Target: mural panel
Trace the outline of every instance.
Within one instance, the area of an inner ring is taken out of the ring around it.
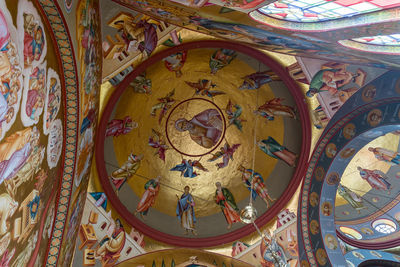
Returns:
[[[2,266],[25,266],[29,264],[42,265],[46,257],[45,253],[51,236],[53,220],[55,216],[55,197],[59,188],[62,170],[60,157],[65,158],[65,137],[63,133],[65,108],[61,101],[65,96],[64,80],[60,81],[59,77],[61,72],[59,65],[58,51],[51,40],[52,32],[46,27],[47,18],[41,15],[41,8],[34,2],[25,0],[17,1],[2,1],[0,3],[0,82],[0,119],[1,123],[0,140],[0,204],[1,208],[0,229],[1,246],[0,257]],[[52,113],[51,120],[47,120],[45,109],[49,78],[48,73],[58,82],[57,96],[58,100],[57,111]],[[41,125],[47,125],[48,132]]]

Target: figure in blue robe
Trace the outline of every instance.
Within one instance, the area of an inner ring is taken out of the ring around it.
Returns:
[[[185,234],[186,234],[190,231],[195,235],[196,235],[195,228],[196,219],[194,209],[195,202],[192,196],[189,192],[190,188],[189,186],[185,186],[184,191],[180,198],[177,194],[177,196],[178,202],[177,200],[176,214],[181,223],[181,227],[185,229]]]

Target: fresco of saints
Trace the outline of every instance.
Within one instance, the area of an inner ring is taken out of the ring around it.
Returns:
[[[292,167],[295,167],[296,160],[297,156],[296,154],[290,151],[285,147],[279,144],[276,140],[269,136],[266,140],[262,140],[257,143],[259,147],[263,152],[272,157],[276,159],[279,159],[283,161]]]
[[[38,145],[39,139],[39,133],[36,127],[32,128],[27,128],[21,131],[16,132],[10,136],[6,138],[4,142],[0,146],[0,184],[5,180],[12,178],[23,166],[31,153],[32,149]]]
[[[234,144],[232,147],[227,143],[226,142],[224,146],[220,148],[220,151],[219,151],[214,154],[213,153],[213,157],[207,160],[210,162],[214,161],[222,157],[222,161],[223,160],[221,163],[217,163],[216,165],[218,169],[223,168],[227,166],[230,160],[233,160],[233,155],[240,145],[241,144]]]
[[[44,105],[46,85],[46,72],[45,68],[35,67],[29,77],[29,89],[26,96],[26,101],[25,108],[26,116],[31,120],[37,122],[42,112]]]
[[[50,128],[52,122],[55,120],[60,108],[61,100],[61,89],[58,75],[52,69],[48,69],[48,90],[47,94],[45,110],[46,118],[45,125],[44,129],[46,134]]]
[[[115,224],[115,228],[113,232],[110,237],[107,236],[99,242],[99,245],[95,251],[95,255],[94,253],[95,258],[101,258],[102,262],[107,262],[114,261],[116,260],[115,256],[119,254],[122,250],[125,244],[126,238],[126,234],[123,226],[120,220],[116,218]]]
[[[295,119],[296,117],[295,111],[292,107],[285,105],[281,104],[281,102],[285,99],[279,98],[273,98],[273,99],[266,101],[263,105],[259,106],[257,110],[254,112],[259,115],[260,115],[270,121],[274,120],[275,116],[282,116],[291,118]]]
[[[245,122],[246,120],[239,118],[241,116],[242,112],[242,108],[240,105],[236,104],[234,105],[229,99],[229,101],[226,108],[226,113],[229,121],[228,126],[228,127],[231,125],[235,125],[241,132],[242,130],[242,122]]]
[[[170,169],[170,171],[180,171],[182,177],[182,175],[187,178],[193,178],[199,175],[199,174],[194,171],[194,167],[196,167],[196,168],[206,172],[209,171],[197,160],[193,160],[195,161],[183,159],[181,163]]]
[[[231,61],[236,58],[237,54],[234,50],[226,49],[222,48],[214,52],[210,59],[209,64],[211,70],[211,74],[216,74],[217,71],[221,69],[230,64]]]
[[[150,115],[152,116],[156,116],[156,112],[159,108],[161,110],[159,116],[158,123],[160,124],[163,118],[166,114],[168,110],[172,107],[176,100],[173,98],[171,97],[173,97],[175,93],[175,89],[172,90],[172,91],[168,93],[165,97],[159,98],[158,99],[158,103],[152,106]]]
[[[267,209],[269,206],[269,202],[270,200],[271,204],[276,200],[269,196],[268,191],[264,183],[263,177],[258,173],[254,171],[251,169],[247,169],[244,167],[240,165],[238,169],[242,174],[242,181],[243,183],[249,191],[251,191],[253,200],[255,200],[257,196],[261,197],[263,201],[267,204]],[[251,190],[251,186],[253,186],[253,189]]]
[[[344,198],[352,207],[360,213],[360,210],[366,208],[363,203],[363,199],[357,194],[355,193],[345,186],[341,184],[339,184],[338,188],[338,192],[340,196]]]
[[[128,160],[118,169],[112,172],[111,176],[110,177],[112,182],[116,188],[117,192],[119,191],[124,184],[128,178],[132,177],[137,171],[139,169],[143,155],[135,155],[132,153],[128,156]]]
[[[165,153],[169,148],[161,134],[157,131],[153,129],[152,130],[152,136],[149,137],[148,145],[151,147],[156,149],[158,154],[159,158],[165,162]]]
[[[222,118],[217,109],[207,109],[196,115],[190,120],[183,118],[178,119],[175,123],[175,127],[178,131],[183,132],[188,131],[191,139],[199,145],[205,148],[211,148],[217,144],[221,137],[223,130],[223,123]]]
[[[259,88],[263,85],[269,83],[273,81],[281,81],[280,77],[276,75],[273,71],[269,70],[268,71],[252,73],[242,78],[244,80],[242,84],[239,88],[241,90],[254,90]]]
[[[264,233],[264,236],[260,245],[261,255],[262,255],[261,264],[262,267],[271,267],[278,266],[283,267],[287,267],[291,266],[287,263],[287,259],[284,250],[277,242],[275,238],[270,236],[268,233]]]
[[[222,95],[225,94],[224,92],[216,90],[210,90],[215,87],[216,87],[216,84],[213,84],[212,81],[205,79],[199,79],[199,81],[197,83],[185,81],[185,83],[191,87],[195,90],[195,95],[207,96],[208,97],[212,98],[218,95]]]
[[[183,75],[181,70],[183,67],[187,57],[187,51],[181,51],[177,53],[170,55],[167,57],[163,59],[165,66],[169,71],[174,72],[177,78],[181,77]]]
[[[233,194],[226,188],[222,187],[220,182],[218,182],[215,184],[217,188],[215,194],[215,202],[220,206],[223,213],[228,224],[228,229],[231,229],[233,223],[238,222],[240,222],[239,209],[236,204]]]
[[[114,119],[109,122],[108,121],[106,132],[106,137],[112,136],[117,137],[120,135],[124,135],[130,132],[133,128],[137,128],[138,126],[137,122],[133,122],[130,116],[125,116],[124,119]]]
[[[0,140],[11,125],[13,118],[15,118],[17,112],[18,98],[18,93],[21,88],[21,70],[19,63],[17,48],[11,37],[5,17],[0,9]]]
[[[176,214],[177,216],[180,221],[181,225],[182,228],[185,229],[185,233],[186,235],[191,231],[193,235],[197,235],[195,228],[196,219],[195,214],[194,208],[195,204],[194,200],[192,196],[189,192],[190,191],[190,187],[185,185],[184,189],[184,193],[180,197],[176,194],[178,201],[177,200]]]
[[[383,148],[378,147],[374,148],[373,147],[369,147],[368,150],[373,153],[378,160],[383,161],[389,163],[393,165],[400,165],[400,153],[396,152]]]
[[[24,30],[24,57],[25,67],[29,67],[33,61],[39,61],[43,52],[45,44],[45,38],[43,29],[37,20],[35,20],[34,15],[25,13],[23,13],[24,20],[23,24]]]
[[[146,78],[146,73],[142,73],[142,74],[137,76],[129,85],[132,87],[134,92],[139,93],[147,94],[151,94],[152,84],[151,79]]]
[[[392,186],[391,185],[387,180],[387,177],[381,171],[377,170],[370,170],[359,167],[357,167],[357,169],[360,173],[361,178],[363,179],[374,189],[382,191],[387,191],[388,196],[391,193],[390,190]]]
[[[331,95],[335,95],[338,91],[342,90],[344,86],[352,82],[355,82],[355,79],[362,74],[360,69],[356,74],[352,73],[343,69],[322,69],[315,74],[312,79],[310,83],[310,89],[306,92],[306,96],[311,97],[318,93],[325,91],[328,91]]]
[[[153,206],[158,195],[159,189],[160,191],[160,186],[159,181],[161,177],[159,176],[154,179],[147,181],[144,187],[145,191],[142,196],[140,202],[139,202],[135,211],[135,216],[138,212],[140,214],[143,219],[143,215],[147,215],[149,208]]]

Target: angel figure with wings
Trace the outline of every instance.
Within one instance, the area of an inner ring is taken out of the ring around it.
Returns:
[[[199,81],[197,83],[185,81],[185,83],[194,89],[195,89],[195,95],[207,96],[208,97],[212,98],[218,95],[222,95],[225,94],[224,92],[215,90],[210,90],[215,87],[216,87],[216,84],[212,83],[212,81],[205,79],[199,79]]]
[[[152,134],[149,138],[148,145],[152,147],[153,148],[157,149],[156,155],[157,153],[159,157],[159,158],[165,162],[165,151],[169,149],[169,148],[166,144],[166,143],[161,134],[157,131],[153,129],[152,130]]]
[[[228,126],[228,127],[231,125],[235,125],[241,132],[242,130],[242,122],[245,122],[246,120],[238,118],[241,116],[242,112],[242,107],[237,104],[234,105],[231,101],[230,99],[229,101],[226,108],[226,113],[229,121]]]
[[[159,109],[161,109],[159,116],[159,121],[158,119],[159,125],[166,114],[168,110],[172,107],[176,100],[173,98],[171,97],[173,97],[175,93],[175,89],[172,90],[172,91],[168,93],[165,97],[159,98],[158,99],[158,103],[152,106],[151,111],[151,116],[156,116],[156,111]]]
[[[187,178],[193,178],[199,175],[199,174],[194,171],[194,167],[198,169],[203,171],[208,172],[208,168],[207,170],[198,160],[193,160],[195,161],[183,159],[181,163],[170,169],[170,171],[180,171],[182,177],[182,175]]]
[[[222,157],[222,162],[216,164],[216,165],[218,169],[223,168],[227,166],[229,162],[229,160],[233,160],[233,155],[240,145],[241,144],[235,144],[231,147],[228,143],[225,143],[225,145],[219,149],[221,150],[214,154],[213,153],[213,157],[207,160],[210,162],[212,162]]]

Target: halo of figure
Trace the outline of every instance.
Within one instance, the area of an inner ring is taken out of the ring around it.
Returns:
[[[138,212],[143,219],[145,214],[146,216],[150,208],[151,207],[153,206],[158,195],[158,193],[160,189],[160,184],[159,182],[161,178],[160,176],[159,176],[154,179],[152,179],[146,182],[144,188],[145,188],[145,192],[143,193],[135,211],[135,216]]]
[[[374,189],[382,191],[386,191],[388,195],[390,195],[392,186],[391,185],[387,180],[387,176],[382,172],[378,170],[371,170],[359,167],[357,167],[357,169],[360,173],[361,178],[363,179]]]
[[[383,161],[389,163],[393,165],[400,165],[400,153],[383,148],[379,147],[374,147],[376,148],[370,147],[367,150],[373,153],[378,160]]]
[[[275,118],[275,116],[281,116],[296,119],[296,115],[295,110],[292,106],[285,105],[282,104],[283,98],[274,98],[266,101],[263,105],[259,106],[255,113],[267,119],[267,121],[273,121]]]
[[[235,125],[238,130],[242,131],[242,126],[243,128],[242,122],[246,122],[246,120],[239,118],[241,116],[242,112],[242,108],[240,105],[236,104],[233,104],[229,99],[227,106],[225,110],[226,110],[227,117],[229,121],[228,126]]]
[[[260,72],[256,72],[248,75],[242,78],[244,80],[242,84],[240,85],[239,89],[242,90],[253,90],[258,89],[263,85],[269,83],[273,81],[281,81],[281,78],[272,71],[271,70],[267,70],[267,71]]]
[[[233,160],[233,155],[240,145],[241,144],[236,144],[232,145],[232,147],[227,143],[226,142],[224,146],[219,149],[221,150],[217,152],[207,161],[212,162],[222,157],[223,159],[224,160],[220,163],[217,163],[216,165],[218,169],[224,168],[224,167],[228,166],[229,161],[232,160]]]
[[[199,79],[199,80],[197,83],[185,81],[185,83],[191,87],[195,90],[195,95],[207,96],[208,97],[212,98],[216,96],[225,94],[226,93],[221,91],[215,90],[210,90],[215,87],[216,87],[216,84],[212,83],[212,81],[211,80],[203,79]]]
[[[138,127],[138,123],[133,121],[131,117],[130,116],[126,116],[122,119],[114,119],[109,122],[108,121],[106,132],[106,137],[113,136],[113,137],[117,137],[120,135],[124,135],[132,131],[132,129],[133,129]]]
[[[139,168],[141,164],[141,160],[143,159],[143,155],[135,155],[132,153],[128,156],[128,160],[118,169],[112,172],[111,177],[110,175],[111,180],[115,187],[117,191],[118,192],[125,183],[127,179],[131,178],[137,171]]]
[[[273,203],[276,199],[270,197],[268,190],[265,185],[263,177],[259,173],[254,171],[251,169],[247,169],[243,166],[241,164],[238,168],[238,169],[242,174],[242,182],[251,193],[254,201],[258,195],[266,204],[268,209],[269,205],[269,202]]]
[[[152,106],[150,115],[152,116],[156,116],[156,111],[160,109],[161,110],[159,116],[158,122],[160,125],[163,118],[166,114],[168,110],[172,107],[176,100],[173,98],[171,97],[173,97],[175,93],[175,89],[172,90],[172,91],[168,93],[165,97],[159,98],[158,99],[158,103]]]
[[[267,139],[263,140],[257,142],[257,144],[262,151],[268,155],[276,159],[279,159],[283,161],[287,164],[292,167],[295,167],[297,155],[294,153],[290,151],[285,147],[279,144],[276,140],[269,136]]]
[[[177,203],[176,212],[177,217],[180,221],[181,226],[184,230],[185,228],[185,233],[186,235],[191,231],[193,235],[197,235],[195,228],[195,223],[197,222],[194,209],[195,203],[193,198],[189,191],[190,191],[190,187],[185,185],[184,189],[184,193],[180,197],[176,194],[177,199]]]
[[[157,149],[156,155],[157,153],[158,155],[158,157],[165,162],[165,153],[169,148],[163,138],[161,134],[162,133],[157,132],[156,130],[152,129],[152,136],[149,137],[148,145],[152,147],[153,148]]]
[[[215,200],[216,204],[220,206],[226,220],[228,224],[228,229],[231,229],[233,223],[240,222],[239,208],[238,208],[233,195],[227,188],[223,187],[222,187],[220,182],[216,182],[215,184],[217,188],[215,194]]]
[[[176,129],[181,132],[188,131],[191,139],[199,145],[205,148],[211,148],[216,145],[219,141],[222,135],[224,125],[222,117],[219,112],[215,109],[207,109],[194,116],[192,119],[188,120],[184,118],[180,118],[176,120],[175,125]]]
[[[170,171],[180,171],[182,177],[182,175],[187,178],[193,178],[199,175],[199,174],[194,171],[194,167],[198,169],[203,171],[208,172],[208,168],[207,170],[198,160],[191,161],[193,160],[188,159],[190,160],[183,159],[181,163],[170,169]]]
[[[211,74],[216,74],[216,72],[228,65],[229,65],[232,60],[236,58],[237,54],[236,51],[228,49],[221,48],[221,49],[216,50],[212,55],[210,59],[209,64],[211,70]]]

